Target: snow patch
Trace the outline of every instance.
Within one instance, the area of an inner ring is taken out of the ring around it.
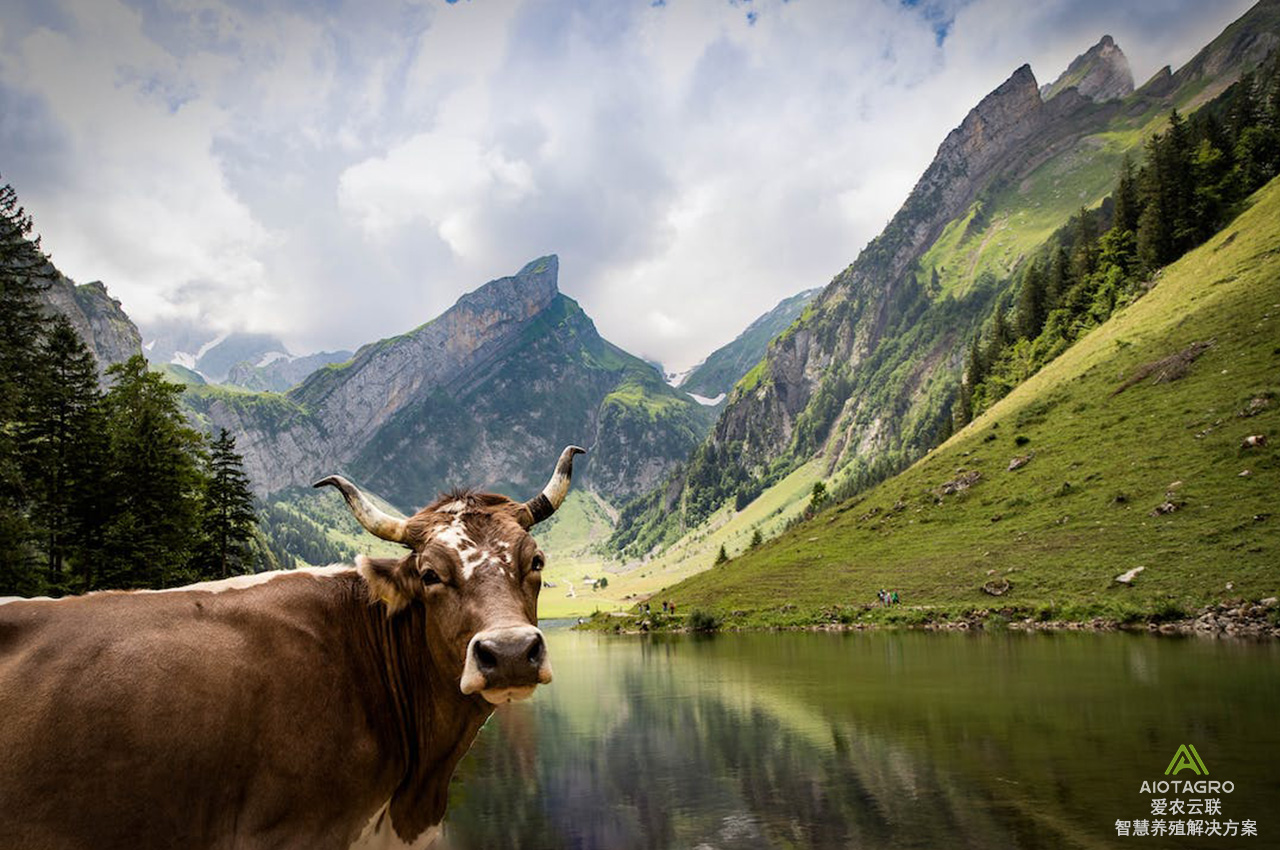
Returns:
[[[688,378],[692,373],[703,365],[705,361],[701,361],[692,367],[686,370],[679,372],[664,372],[664,378],[666,383],[674,388],[679,388]]]
[[[287,352],[279,351],[271,351],[264,354],[255,365],[258,368],[266,367],[272,363],[282,359],[289,361],[293,359]]]
[[[714,406],[718,404],[724,399],[726,395],[725,393],[721,393],[713,398],[709,398],[692,393],[688,393],[688,395],[700,404],[706,406]]]
[[[198,360],[207,354],[211,350],[226,340],[231,335],[227,332],[223,332],[202,346],[195,355],[195,359]]]

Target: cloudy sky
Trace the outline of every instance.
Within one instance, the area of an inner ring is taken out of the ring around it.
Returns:
[[[1025,61],[1047,83],[1106,32],[1127,53],[1139,84],[1166,63],[1176,68],[1250,5],[1249,0],[589,0],[350,0],[0,0],[0,176],[15,186],[59,268],[80,282],[101,278],[140,324],[180,315],[220,328],[276,332],[296,352],[356,346],[421,324],[486,280],[512,273],[537,255],[559,253],[561,290],[581,302],[607,339],[674,368],[689,367],[783,297],[830,281],[895,212],[945,136],[977,101]]]

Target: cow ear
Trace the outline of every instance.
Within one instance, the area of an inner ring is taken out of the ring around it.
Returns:
[[[386,603],[389,616],[397,613],[409,604],[414,597],[415,575],[412,564],[414,554],[401,558],[371,558],[361,555],[356,557],[356,566],[359,574],[366,582],[372,599]]]

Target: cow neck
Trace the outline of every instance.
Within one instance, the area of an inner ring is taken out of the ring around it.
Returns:
[[[376,670],[376,681],[380,682],[385,711],[394,726],[383,739],[395,754],[399,781],[390,797],[391,822],[403,839],[410,840],[443,820],[447,803],[448,786],[454,771],[494,708],[479,695],[462,695],[457,681],[440,671],[427,646],[426,611],[416,602],[389,618],[383,605],[362,606]]]

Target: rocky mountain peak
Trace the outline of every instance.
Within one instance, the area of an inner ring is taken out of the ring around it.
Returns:
[[[937,236],[942,226],[970,204],[979,190],[995,172],[1007,164],[1007,157],[1028,138],[1040,130],[1048,119],[1035,77],[1029,65],[1024,64],[995,89],[985,96],[947,136],[939,147],[934,159],[912,192],[907,202],[877,242],[896,232],[906,237],[891,249],[897,255],[890,268],[892,275],[900,274],[917,249]]]
[[[551,254],[531,261],[514,275],[493,280],[461,297],[450,312],[457,311],[485,324],[506,320],[523,321],[547,308],[558,293],[558,256]]]
[[[1048,100],[1071,88],[1075,88],[1080,95],[1095,102],[1103,102],[1126,97],[1134,91],[1134,81],[1128,61],[1123,52],[1110,35],[1104,35],[1099,42],[1073,60],[1065,71],[1052,83],[1042,88],[1041,93],[1044,99]]]
[[[939,156],[950,147],[959,146],[969,158],[986,150],[1002,146],[994,143],[1011,133],[1021,135],[1018,128],[1027,126],[1027,119],[1038,111],[1042,105],[1037,81],[1029,65],[1024,63],[1009,78],[985,97],[969,113],[959,127],[950,134],[940,148]]]

